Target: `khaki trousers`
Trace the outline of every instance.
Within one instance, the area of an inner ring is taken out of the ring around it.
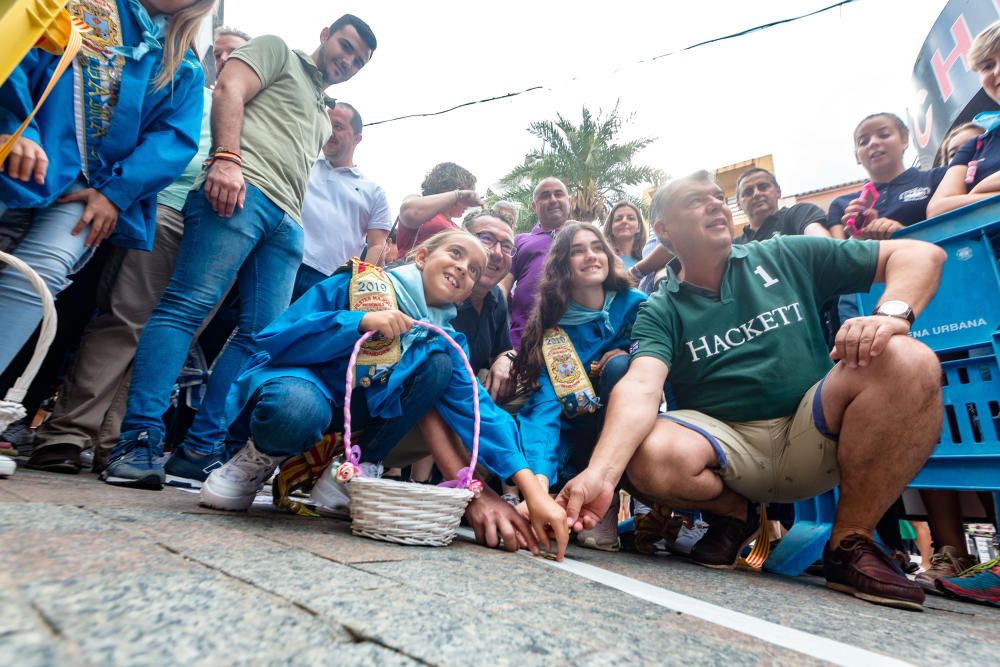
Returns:
[[[98,299],[98,313],[85,330],[74,362],[67,375],[51,418],[37,429],[36,448],[54,444],[69,444],[83,448],[94,446],[98,451],[110,449],[118,440],[121,422],[125,412],[133,358],[141,332],[167,285],[173,271],[183,231],[183,217],[180,212],[158,204],[155,240],[152,252],[116,248],[101,277]]]

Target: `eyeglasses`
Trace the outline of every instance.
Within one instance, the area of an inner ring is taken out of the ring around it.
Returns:
[[[481,232],[476,235],[481,244],[488,250],[492,250],[495,246],[499,244],[502,254],[512,257],[515,253],[516,249],[513,243],[508,241],[500,241],[493,235],[487,232]]]

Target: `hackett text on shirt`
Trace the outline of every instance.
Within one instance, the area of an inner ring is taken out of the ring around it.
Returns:
[[[762,312],[745,323],[727,330],[721,335],[715,334],[710,341],[709,336],[702,336],[695,340],[685,341],[691,355],[691,361],[695,363],[718,355],[734,347],[738,347],[768,332],[784,326],[794,325],[803,321],[799,301]]]

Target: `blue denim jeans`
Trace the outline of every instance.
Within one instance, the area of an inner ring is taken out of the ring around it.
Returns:
[[[293,302],[297,300],[306,292],[314,286],[328,277],[327,275],[305,264],[301,264],[298,269],[295,280],[292,298]]]
[[[259,452],[280,458],[307,452],[329,429],[340,431],[343,423],[343,410],[332,406],[320,389],[312,382],[298,377],[286,376],[267,381],[256,391],[247,408],[230,430],[235,440],[242,440],[247,428]],[[361,432],[361,437],[355,441],[361,448],[363,461],[381,461],[435,404],[447,386],[452,370],[450,356],[444,352],[435,352],[404,382],[401,400],[402,415],[391,419],[374,418],[369,414],[363,388],[357,387],[352,395],[351,408],[352,432]]]
[[[89,233],[88,227],[75,236],[70,233],[83,215],[84,204],[79,201],[61,204],[55,203],[45,208],[33,210],[33,221],[13,254],[34,269],[54,297],[71,284],[70,276],[80,270],[93,254],[93,249],[83,245]],[[4,370],[30,337],[42,319],[43,309],[40,295],[24,275],[3,263],[0,272],[0,311],[3,321],[0,337],[0,373]],[[84,189],[88,185],[79,177],[63,194],[67,194]]]
[[[235,278],[241,299],[239,325],[213,366],[206,393],[183,446],[191,453],[207,454],[222,447],[226,431],[225,402],[229,387],[248,357],[255,351],[252,337],[289,306],[295,272],[302,259],[303,229],[258,189],[247,182],[245,204],[228,219],[216,215],[201,190],[191,191],[184,207],[184,232],[172,278],[139,339],[122,433],[151,428],[163,433],[162,416],[168,407],[172,388],[185,360],[195,332],[223,296]]]

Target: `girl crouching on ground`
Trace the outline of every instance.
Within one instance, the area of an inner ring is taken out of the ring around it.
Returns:
[[[352,350],[361,332],[376,331],[384,337],[366,342],[358,359],[350,413],[364,460],[379,461],[433,409],[470,449],[473,429],[472,385],[460,358],[443,337],[412,325],[415,319],[441,327],[466,349],[465,338],[449,325],[456,313],[455,304],[467,299],[487,264],[486,252],[475,237],[464,230],[437,234],[413,251],[413,262],[385,273],[369,265],[353,261],[306,293],[284,313],[255,337],[262,350],[250,359],[229,393],[229,411],[238,416],[230,428],[230,437],[242,441],[252,438],[242,451],[205,481],[200,502],[219,509],[246,510],[252,503],[258,487],[284,458],[306,452],[330,429],[340,431],[344,420],[345,373]],[[513,479],[526,499],[533,529],[538,540],[548,547],[547,528],[557,535],[558,555],[561,559],[568,539],[565,512],[537,485],[522,453],[514,419],[497,407],[479,384],[481,461],[503,480]],[[451,449],[448,433],[428,445],[433,453]]]
[[[525,454],[543,489],[553,491],[586,467],[598,438],[612,387],[627,371],[631,328],[645,295],[633,288],[616,261],[616,255],[596,226],[586,223],[568,223],[554,239],[539,289],[538,297],[514,364],[514,372],[520,384],[537,387],[518,415]],[[616,502],[598,527],[577,536],[581,545],[610,550],[618,549]]]

